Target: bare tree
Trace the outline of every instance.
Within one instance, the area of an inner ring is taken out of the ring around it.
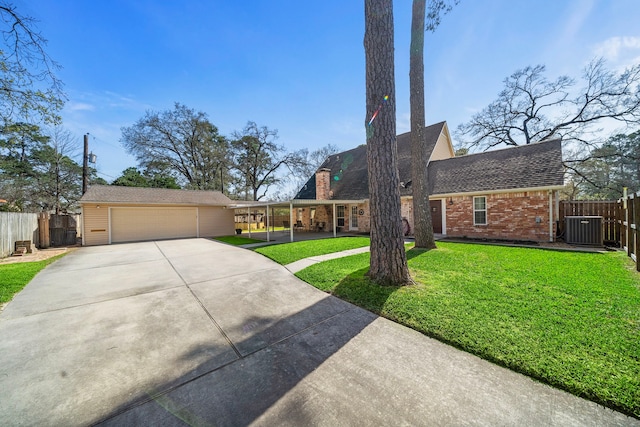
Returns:
[[[32,122],[36,118],[55,123],[61,121],[58,113],[63,105],[65,97],[62,91],[62,84],[54,72],[61,67],[44,51],[47,41],[35,28],[36,22],[33,18],[21,15],[14,6],[2,1],[0,5],[0,31],[2,35],[2,40],[0,46],[0,100],[0,118],[7,123],[19,120]]]
[[[404,243],[400,207],[399,176],[397,166],[396,116],[394,69],[394,36],[392,0],[365,0],[365,34],[364,41],[366,65],[366,108],[367,152],[371,221],[371,248],[369,276],[372,280],[382,285],[404,285],[410,282]]]
[[[82,194],[82,167],[72,159],[78,154],[77,141],[69,131],[56,125],[49,133],[49,140],[47,145],[34,153],[34,163],[37,173],[37,202],[43,210],[54,210],[57,214],[77,206],[77,202]]]
[[[260,127],[254,122],[249,121],[242,132],[234,132],[231,146],[234,153],[233,167],[237,172],[237,182],[239,186],[237,193],[244,193],[245,199],[261,200],[272,186],[278,185],[283,178],[276,173],[284,166],[291,171],[298,169],[305,163],[304,152],[287,152],[284,146],[276,144],[278,130],[272,130],[264,126]]]
[[[504,80],[505,87],[494,102],[472,117],[470,121],[457,127],[457,135],[467,148],[486,149],[500,145],[515,146],[555,138],[576,142],[588,148],[600,140],[595,137],[605,120],[612,120],[621,124],[637,126],[640,122],[640,63],[618,73],[606,69],[604,59],[594,59],[584,70],[582,78],[584,85],[578,92],[572,91],[577,81],[565,75],[550,82],[544,74],[546,70],[544,65],[530,66],[517,71]]]
[[[225,137],[219,134],[217,127],[210,123],[205,112],[198,112],[176,102],[173,110],[161,112],[148,112],[134,126],[122,128],[122,142],[128,152],[135,156],[140,166],[151,174],[172,175],[185,187],[203,190],[223,190],[224,180],[220,178],[227,170],[231,162],[228,142]]]

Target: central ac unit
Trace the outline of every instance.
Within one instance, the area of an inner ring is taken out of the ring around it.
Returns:
[[[569,244],[603,246],[603,216],[567,216],[565,219],[565,242]]]

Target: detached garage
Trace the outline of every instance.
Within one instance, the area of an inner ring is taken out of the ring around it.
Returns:
[[[219,191],[182,190],[94,185],[80,198],[83,220],[82,244],[86,246],[138,241],[198,237],[210,237],[234,234],[234,210],[227,207],[233,202]]]

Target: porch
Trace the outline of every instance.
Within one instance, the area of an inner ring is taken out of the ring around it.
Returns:
[[[273,242],[286,242],[368,234],[363,232],[368,230],[368,220],[365,228],[358,230],[357,218],[363,219],[364,210],[359,208],[366,200],[311,200],[296,199],[286,202],[240,202],[228,207],[235,210],[236,228],[243,236]],[[276,213],[286,211],[285,215]],[[242,219],[242,223],[238,223],[238,219]]]

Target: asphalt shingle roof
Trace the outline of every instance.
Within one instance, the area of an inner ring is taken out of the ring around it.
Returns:
[[[216,191],[185,190],[156,188],[148,188],[117,186],[98,185],[92,185],[80,199],[80,203],[121,203],[144,204],[165,204],[188,205],[211,206],[226,206],[232,203],[232,200],[220,192]]]
[[[429,163],[430,195],[445,194],[559,186],[563,185],[564,175],[561,144],[560,139],[543,142],[434,161]],[[357,148],[330,156],[321,167],[331,169],[331,187],[334,199],[347,200],[369,199],[366,145],[362,145]],[[410,132],[397,136],[398,164],[401,186],[401,196],[411,195],[411,165]],[[442,130],[443,122],[425,128],[425,142],[428,150],[432,151]],[[296,199],[316,199],[315,176],[312,176],[297,194]]]
[[[562,160],[561,141],[558,139],[521,146],[502,149],[430,162],[429,168],[429,178],[431,189],[431,194],[441,194],[515,189],[560,186],[564,185],[564,171]]]

